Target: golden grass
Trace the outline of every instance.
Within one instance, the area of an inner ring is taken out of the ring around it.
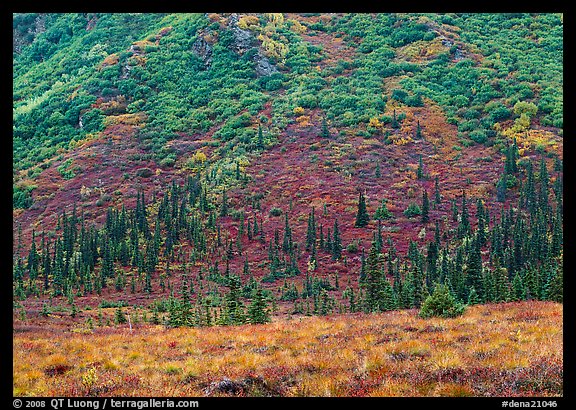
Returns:
[[[360,314],[325,317],[301,317],[290,320],[276,320],[271,324],[225,327],[164,329],[160,326],[138,326],[132,332],[124,328],[97,328],[90,334],[46,330],[18,331],[13,335],[14,371],[13,392],[15,396],[75,396],[84,394],[118,396],[180,396],[227,395],[208,387],[213,383],[228,378],[243,385],[241,395],[324,396],[487,396],[491,395],[546,396],[562,396],[562,305],[549,302],[524,302],[470,307],[464,316],[452,319],[422,319],[412,310],[366,315]],[[85,380],[91,368],[95,368],[95,381],[88,391]],[[261,381],[251,384],[244,382],[255,378]]]

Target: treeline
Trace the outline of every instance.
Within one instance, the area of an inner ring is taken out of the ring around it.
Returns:
[[[330,260],[348,267],[341,240],[341,226],[336,218],[330,227],[319,223],[314,209],[309,213],[305,238],[297,239],[286,212],[284,218],[284,228],[268,232],[261,217],[234,211],[238,221],[235,237],[222,229],[221,220],[232,213],[225,190],[220,196],[210,192],[197,176],[188,176],[183,186],[174,181],[149,204],[142,191],[138,191],[134,209],[109,207],[103,227],[96,227],[73,207],[72,212],[58,215],[56,231],[32,233],[32,242],[25,256],[19,226],[13,272],[14,298],[23,299],[33,296],[67,297],[73,307],[75,297],[108,292],[149,294],[168,290],[170,296],[151,305],[152,321],[174,326],[203,326],[218,324],[260,323],[268,320],[278,301],[293,301],[293,313],[324,314],[335,312],[370,312],[419,307],[438,284],[445,285],[457,302],[470,304],[532,299],[563,301],[563,220],[562,163],[557,159],[554,165],[555,181],[552,185],[544,157],[536,173],[530,159],[517,160],[515,143],[507,151],[502,179],[515,178],[511,189],[519,191],[517,206],[502,207],[496,218],[479,197],[475,202],[475,225],[470,216],[470,201],[464,192],[458,203],[452,199],[450,227],[441,232],[439,219],[434,221],[434,239],[421,248],[411,240],[407,255],[399,255],[392,240],[383,236],[381,216],[387,213],[385,202],[376,212],[377,225],[368,255],[362,249],[361,262],[356,279],[351,275],[342,287],[337,273],[319,277],[320,252],[330,256]],[[252,243],[259,248],[267,244],[267,260],[258,266],[261,279],[256,279],[248,257]],[[360,192],[355,225],[366,228],[370,220],[364,195]],[[439,184],[435,183],[434,203],[442,201]],[[231,272],[230,263],[235,258],[243,272]],[[303,259],[307,261],[304,275],[301,269]],[[423,208],[427,207],[427,195],[423,195]]]

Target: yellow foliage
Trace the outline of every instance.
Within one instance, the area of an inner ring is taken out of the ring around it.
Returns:
[[[196,163],[198,163],[203,164],[207,159],[207,158],[206,154],[201,151],[197,151],[192,157],[192,160]]]
[[[305,111],[303,107],[298,106],[293,109],[293,113],[296,115],[300,115],[304,114]]]
[[[382,124],[378,118],[374,117],[369,119],[369,126],[373,127],[378,128],[382,127]]]
[[[275,58],[280,61],[283,62],[289,50],[288,46],[272,39],[267,36],[261,34],[257,38],[262,41],[262,46],[264,50],[264,53],[266,56]]]
[[[304,116],[304,115],[296,118],[296,120],[300,126],[304,127],[305,126],[309,126],[310,124],[310,117],[308,116]]]
[[[104,120],[104,125],[107,126],[120,124],[127,125],[140,125],[146,118],[146,114],[142,113],[135,113],[133,114],[125,114],[113,116],[107,116]]]
[[[299,21],[295,20],[289,20],[292,24],[292,30],[296,32],[297,33],[301,34],[305,32],[306,32],[307,28],[306,26],[302,25]]]
[[[243,29],[248,29],[252,30],[254,27],[252,26],[259,26],[259,21],[258,17],[251,15],[246,15],[248,16],[243,16],[239,19],[238,23],[238,27],[242,28]]]
[[[530,117],[525,113],[523,113],[515,120],[513,128],[517,127],[519,131],[528,129],[530,126]]]
[[[264,13],[264,15],[272,25],[279,27],[281,27],[284,22],[284,15],[281,13]]]
[[[544,130],[538,130],[518,131],[514,124],[513,126],[501,132],[503,135],[511,139],[515,138],[519,149],[519,153],[522,157],[525,153],[525,150],[533,149],[539,146],[544,147],[555,147],[557,140],[556,141],[557,136],[552,132]]]

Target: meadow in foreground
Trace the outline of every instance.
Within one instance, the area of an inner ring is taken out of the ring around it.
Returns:
[[[352,314],[323,317],[294,316],[290,319],[276,319],[270,324],[199,328],[168,328],[148,325],[97,327],[92,330],[80,328],[64,328],[57,324],[35,327],[14,317],[13,352],[13,395],[18,396],[386,396],[563,396],[563,353],[562,303],[532,301],[470,306],[463,316],[451,319],[421,319],[416,309],[374,314]]]

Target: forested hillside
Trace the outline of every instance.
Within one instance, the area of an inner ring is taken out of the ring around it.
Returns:
[[[13,286],[15,323],[49,323],[90,332],[109,326],[160,325],[170,327],[256,324],[301,316],[367,313],[422,308],[425,301],[446,296],[456,307],[444,316],[458,315],[471,305],[526,301],[563,302],[563,14],[368,14],[312,13],[214,14],[91,13],[13,14]]]

